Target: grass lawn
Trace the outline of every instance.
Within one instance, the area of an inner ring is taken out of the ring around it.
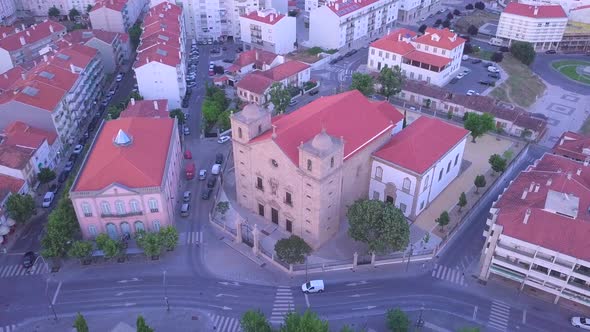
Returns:
[[[490,61],[491,61],[491,57],[494,53],[494,52],[487,50],[481,50],[480,48],[480,51],[473,53],[473,57],[474,56],[483,60]]]
[[[500,100],[510,103],[511,101],[509,98],[504,86],[504,84],[501,85],[491,91],[490,95]]]
[[[505,52],[503,61],[499,65],[507,72],[509,76],[507,80],[499,86],[493,90],[491,94],[499,98],[506,97],[508,101],[525,108],[529,107],[535,102],[537,98],[541,96],[546,89],[545,85],[540,78],[531,71],[529,67],[526,66],[509,54]]]
[[[578,66],[590,66],[590,62],[585,61],[573,60],[563,60],[561,61],[556,61],[552,62],[552,67],[558,71],[562,74],[573,80],[586,84],[590,84],[590,75],[579,75],[576,70]]]

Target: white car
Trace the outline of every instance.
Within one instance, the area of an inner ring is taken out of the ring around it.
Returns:
[[[303,293],[322,293],[324,290],[324,284],[323,280],[312,280],[303,284],[301,287]]]
[[[222,144],[230,140],[230,137],[228,136],[221,136],[219,137],[217,142],[220,144]]]
[[[205,169],[201,169],[199,172],[199,180],[205,180],[207,175],[207,171]]]
[[[477,93],[473,90],[468,90],[466,94],[469,96],[475,95]]]
[[[466,70],[463,70],[462,74],[464,75],[462,76],[467,76],[471,71],[468,69],[464,69]]]
[[[77,154],[81,153],[83,149],[83,145],[77,144],[79,145],[76,145],[73,151],[73,154]]]
[[[49,208],[54,198],[54,193],[52,192],[47,192],[44,197],[42,204],[42,207],[45,208]]]
[[[462,58],[463,61],[469,60],[469,56],[467,55],[463,55]]]
[[[123,78],[123,76],[120,72],[116,77],[116,82],[121,82]]]
[[[184,135],[190,135],[190,131],[189,127],[187,127],[185,126],[183,130]]]
[[[572,317],[570,320],[572,326],[583,329],[588,330],[590,330],[590,320],[589,318],[579,317]]]
[[[488,66],[487,70],[490,72],[494,73],[498,73],[499,72],[498,68],[497,68],[494,66]]]
[[[464,77],[465,75],[463,73],[459,73],[456,77],[458,79],[460,79]]]

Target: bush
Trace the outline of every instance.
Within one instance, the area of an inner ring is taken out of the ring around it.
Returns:
[[[478,28],[476,26],[472,25],[470,25],[467,30],[470,35],[475,36],[478,34]]]
[[[465,9],[469,10],[473,10],[474,8],[473,4],[469,4],[465,6]]]
[[[476,9],[483,10],[485,9],[485,4],[483,2],[479,1],[480,2],[476,2],[474,6]]]
[[[308,90],[309,90],[317,86],[317,82],[313,81],[308,81],[304,83],[303,88],[303,89],[307,91]]]
[[[510,49],[511,54],[520,61],[527,66],[533,63],[536,55],[534,48],[531,43],[516,41],[511,44]]]
[[[491,57],[491,61],[493,61],[497,63],[501,62],[503,59],[503,53],[501,52],[494,52]]]
[[[453,14],[449,12],[446,16],[447,21],[448,20],[452,20],[454,17],[454,15]]]
[[[453,12],[454,15],[456,16],[460,16],[461,14],[461,12],[457,9],[456,8]]]
[[[318,54],[323,52],[323,49],[320,47],[316,46],[307,50],[307,53],[311,55],[318,55]]]
[[[448,20],[445,20],[442,24],[443,27],[446,28],[450,27],[451,23],[450,20],[446,19]]]
[[[442,23],[442,19],[437,19],[434,24],[434,26],[440,26]]]
[[[473,48],[471,44],[472,43],[465,43],[464,48],[464,49],[463,53],[465,54],[469,54],[473,53]]]

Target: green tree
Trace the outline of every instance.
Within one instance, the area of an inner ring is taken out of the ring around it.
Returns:
[[[231,125],[231,121],[230,118],[231,114],[236,112],[236,111],[232,109],[230,110],[222,111],[218,118],[218,122],[221,130],[224,131],[230,129]]]
[[[104,257],[108,259],[115,257],[117,257],[121,252],[121,246],[120,242],[117,241],[110,238],[108,238],[99,249],[103,251]]]
[[[476,113],[469,113],[464,123],[464,128],[471,131],[472,141],[474,143],[476,142],[476,138],[483,136],[486,132],[495,129],[495,121],[493,116],[487,113],[482,114],[480,115]]]
[[[229,209],[229,202],[227,201],[221,201],[217,204],[216,209],[216,211],[222,215],[222,218],[224,218],[225,214]]]
[[[55,172],[47,167],[42,167],[44,168],[40,168],[40,170],[38,174],[37,173],[37,178],[41,184],[45,184],[55,179],[57,177],[56,176]]]
[[[240,323],[243,332],[272,332],[271,327],[263,313],[259,310],[249,310],[243,314]]]
[[[133,48],[136,49],[139,44],[142,31],[141,26],[142,21],[138,21],[138,22],[134,24],[128,32]]]
[[[347,325],[345,325],[345,327],[344,325],[340,331],[341,332],[354,332],[354,330],[350,327]]]
[[[71,246],[68,251],[68,256],[71,257],[79,259],[82,261],[90,257],[92,253],[93,249],[93,246],[91,242],[87,241],[75,241]]]
[[[478,192],[479,188],[482,188],[486,186],[486,180],[484,175],[477,175],[474,181],[474,185],[476,186],[476,195]]]
[[[483,10],[485,9],[485,3],[481,2],[483,1],[479,1],[477,2],[476,2],[474,6],[476,9]]]
[[[41,240],[42,248],[42,255],[47,258],[56,258],[63,257],[67,252],[75,234],[79,231],[79,225],[73,205],[69,197],[65,196],[59,200],[56,208],[49,214],[48,221],[46,227],[46,232],[44,236]],[[65,189],[69,190],[67,184]]]
[[[492,154],[488,160],[491,167],[494,172],[500,173],[504,172],[505,169],[507,165],[507,161],[499,155],[497,154]]]
[[[510,47],[510,53],[517,59],[527,66],[533,63],[534,59],[535,59],[536,53],[532,44],[527,42],[513,41]]]
[[[444,226],[448,225],[449,221],[450,223],[450,218],[448,213],[447,211],[443,211],[439,217],[435,220],[437,224],[441,227],[441,232],[444,228]]]
[[[173,250],[176,246],[178,244],[179,236],[178,232],[176,228],[172,226],[167,226],[163,228],[158,232],[162,246],[169,250]]]
[[[51,18],[55,18],[59,17],[61,13],[60,12],[58,8],[54,6],[52,6],[48,11],[48,16]]]
[[[220,112],[225,111],[229,105],[229,101],[225,93],[225,91],[215,86],[213,86],[213,93],[211,97],[210,98],[219,105],[220,109]]]
[[[72,8],[69,12],[68,16],[71,21],[74,21],[76,17],[80,16],[80,12],[75,8]]]
[[[511,160],[513,155],[513,151],[511,150],[507,150],[503,153],[502,157],[508,161]]]
[[[102,250],[110,238],[109,237],[106,233],[100,233],[95,239],[95,241],[99,250]]]
[[[350,226],[348,232],[349,236],[353,239],[367,244],[371,252],[381,253],[391,251],[397,251],[405,249],[409,243],[409,226],[402,212],[392,204],[376,200],[361,199],[356,201],[353,205],[348,208],[347,215]]]
[[[471,4],[466,5],[465,8],[465,9],[469,10],[473,10],[474,8],[473,4],[469,3]]]
[[[400,92],[403,81],[403,76],[400,67],[396,65],[392,68],[386,66],[381,70],[379,74],[378,81],[381,85],[381,94],[387,98],[387,101],[392,96]]]
[[[184,112],[181,109],[177,108],[172,110],[169,113],[169,117],[172,118],[176,118],[178,122],[179,125],[183,125],[184,124],[186,119],[185,116]]]
[[[503,58],[503,53],[501,52],[494,52],[490,58],[490,60],[495,62],[497,63],[502,62]]]
[[[280,328],[279,332],[328,332],[329,330],[328,321],[322,321],[316,314],[308,310],[302,315],[296,312],[292,312],[287,315],[285,319],[285,323]]]
[[[457,205],[459,206],[459,212],[461,212],[462,208],[466,206],[468,202],[466,196],[465,192],[462,192],[460,195],[459,200]]]
[[[426,24],[422,24],[419,28],[418,31],[422,34],[424,34],[426,29],[427,29],[428,26]]]
[[[208,98],[206,98],[203,102],[201,110],[202,110],[203,117],[208,124],[212,124],[216,122],[219,116],[219,115],[222,111],[221,106],[216,102]]]
[[[374,81],[372,77],[368,74],[364,74],[359,72],[355,72],[352,76],[352,82],[349,90],[357,90],[363,94],[363,95],[368,96],[374,93]]]
[[[31,195],[11,194],[8,199],[6,203],[6,209],[9,217],[15,221],[19,223],[24,223],[30,220],[35,212],[35,203],[33,198]]]
[[[154,329],[147,325],[143,316],[139,315],[136,321],[136,331],[139,332],[154,332]]]
[[[274,249],[279,259],[283,261],[288,264],[304,263],[306,256],[312,251],[311,247],[300,237],[296,235],[292,235],[288,238],[284,238],[276,242]]]
[[[151,257],[158,257],[161,253],[162,247],[161,238],[155,233],[142,232],[137,234],[137,243],[139,247],[143,249],[146,256]]]
[[[108,107],[107,111],[109,118],[113,120],[119,118],[122,111],[123,111],[123,107],[120,105],[112,105]]]
[[[446,19],[442,24],[443,28],[449,28],[451,24],[451,21],[448,19]]]
[[[274,106],[274,110],[275,114],[280,114],[284,113],[289,104],[291,100],[291,94],[287,88],[280,82],[276,82],[271,85],[269,92],[269,100]]]
[[[404,312],[398,308],[394,309],[388,309],[386,316],[387,326],[390,332],[405,332],[409,331],[410,324],[410,320]]]
[[[526,129],[521,132],[521,138],[525,138],[527,139],[531,137],[532,135],[532,131],[530,129]]]
[[[86,8],[86,12],[88,13],[92,10],[93,6],[89,4]]]
[[[480,329],[476,327],[466,327],[462,328],[456,331],[459,332],[480,332]]]
[[[83,315],[78,312],[75,319],[73,327],[75,328],[77,332],[87,332],[89,331],[87,323]]]
[[[469,26],[467,31],[470,35],[475,36],[478,34],[478,28],[476,26],[472,25]]]

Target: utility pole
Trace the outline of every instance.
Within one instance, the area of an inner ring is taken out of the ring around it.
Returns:
[[[167,293],[166,275],[167,270],[164,270],[163,273],[163,279],[164,295],[164,299],[167,309],[168,313],[170,311],[170,307],[168,298]]]
[[[415,245],[411,244],[410,252],[408,257],[408,261],[406,267],[406,272],[408,271],[409,267],[409,266],[413,252],[413,248],[414,246]]]
[[[422,318],[424,309],[424,305],[422,305],[420,312],[420,314],[418,320],[416,322],[416,327],[420,328],[424,326],[424,320]]]

